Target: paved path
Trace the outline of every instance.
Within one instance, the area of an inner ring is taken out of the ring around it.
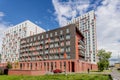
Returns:
[[[120,80],[120,72],[119,72],[115,69],[113,69],[111,73],[111,75],[113,79],[114,80]]]

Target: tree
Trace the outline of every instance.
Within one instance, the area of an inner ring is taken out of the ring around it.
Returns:
[[[108,51],[107,53],[104,49],[100,49],[102,50],[99,50],[97,55],[99,58],[99,62],[97,63],[98,65],[98,69],[101,71],[105,70],[103,69],[108,69],[109,65],[109,58],[111,58],[111,54],[113,53]]]
[[[18,61],[16,61],[14,62],[15,66],[14,65],[15,69],[18,68],[19,64]]]
[[[7,68],[10,69],[12,68],[12,64],[9,62],[7,62]]]

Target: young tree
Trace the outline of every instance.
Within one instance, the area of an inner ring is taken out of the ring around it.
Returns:
[[[9,62],[7,62],[7,68],[10,69],[12,68],[12,64]]]
[[[18,61],[16,61],[14,62],[15,66],[14,65],[15,69],[18,68],[19,64]]]
[[[99,62],[96,64],[98,64],[98,68],[100,71],[104,71],[103,70],[108,68],[109,66],[109,58],[111,58],[111,56],[112,52],[107,52],[103,49],[102,49],[100,50],[99,50],[97,55],[99,58]]]

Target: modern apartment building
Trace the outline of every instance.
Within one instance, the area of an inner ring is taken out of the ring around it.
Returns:
[[[20,39],[23,38],[34,35],[40,33],[44,32],[45,30],[41,28],[35,24],[28,20],[25,21],[19,24],[9,28],[4,32],[4,36],[2,45],[1,60],[2,63],[5,63],[9,61],[12,62],[19,61],[20,46]]]
[[[71,25],[64,27],[49,31],[35,35],[31,36],[21,39],[20,44],[20,61],[35,61],[50,60],[54,60],[71,59],[84,60],[84,56],[85,54],[84,50],[85,52],[84,45],[84,38],[80,31],[75,27],[72,27],[75,25]]]
[[[68,25],[67,26],[52,30],[35,35],[24,38],[21,39],[20,44],[20,61],[19,66],[20,64],[20,70],[30,70],[43,71],[41,74],[45,74],[47,72],[51,72],[56,69],[59,69],[66,72],[76,72],[87,71],[88,67],[89,68],[93,70],[93,69],[97,69],[96,66],[97,65],[93,65],[85,61],[85,50],[84,37],[77,27],[74,24]],[[11,74],[15,74],[14,71],[11,71]],[[24,71],[23,72],[23,74],[27,74]],[[21,72],[22,75],[22,71]],[[40,72],[38,73],[40,74]]]
[[[97,51],[97,47],[96,32],[96,21],[94,11],[91,11],[78,17],[73,19],[67,23],[68,24],[66,25],[75,23],[83,35],[84,35],[85,39],[85,50],[86,48],[85,55],[85,60],[93,63],[96,63],[96,58],[97,60],[96,55]]]

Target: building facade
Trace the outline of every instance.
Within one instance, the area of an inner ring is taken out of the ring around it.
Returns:
[[[120,63],[115,63],[114,66],[116,68],[120,68]]]
[[[30,21],[28,20],[25,21],[19,24],[9,28],[4,32],[4,36],[2,44],[1,60],[2,63],[5,63],[9,61],[12,62],[19,61],[20,47],[20,39],[23,38],[37,34],[45,31],[45,30],[36,25]]]
[[[40,71],[51,72],[56,69],[59,69],[65,72],[76,72],[87,71],[88,68],[93,69],[91,70],[95,69],[96,65],[93,65],[85,61],[85,50],[84,37],[77,27],[75,25],[71,24],[72,25],[67,25],[67,26],[52,30],[46,32],[31,36],[21,39],[20,44],[20,58],[19,69],[24,70],[38,70]],[[11,74],[15,73],[11,71]],[[24,71],[23,70],[23,75],[24,73]]]
[[[76,25],[84,36],[85,38],[85,50],[86,48],[85,55],[85,60],[86,60],[92,63],[96,63],[97,57],[96,58],[97,50],[97,46],[96,31],[96,21],[94,11],[91,11],[78,17],[73,19],[66,24],[71,24],[75,23]]]
[[[73,27],[73,25],[68,26],[64,27],[49,31],[42,33],[36,35],[30,36],[26,38],[21,39],[20,44],[20,61],[37,61],[42,60],[40,61],[45,60],[53,60],[57,59],[55,60],[64,59],[71,59],[84,60],[85,53],[84,46],[84,38],[83,36],[76,27]],[[76,37],[78,37],[80,38],[76,40]]]

